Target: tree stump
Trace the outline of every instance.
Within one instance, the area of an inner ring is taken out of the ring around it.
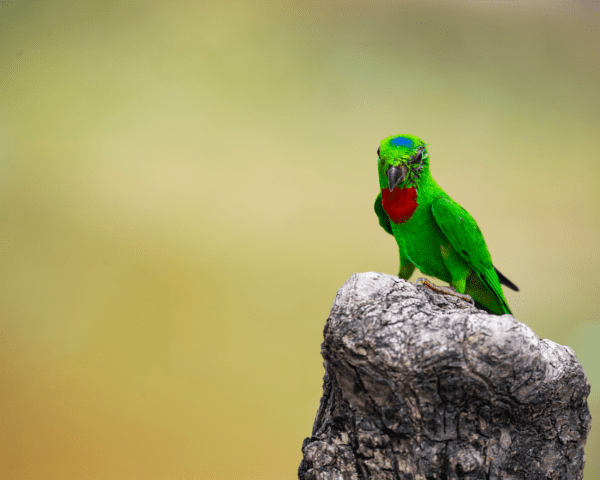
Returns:
[[[322,347],[325,370],[323,393],[311,436],[302,442],[303,459],[299,468],[299,480],[451,480],[455,479],[516,480],[583,479],[584,447],[591,423],[587,400],[590,390],[586,376],[572,349],[538,337],[530,328],[510,315],[491,315],[458,298],[436,293],[390,275],[370,272],[353,275],[338,292],[325,326]]]

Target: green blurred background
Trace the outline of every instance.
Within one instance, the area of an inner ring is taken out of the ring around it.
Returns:
[[[478,221],[497,267],[522,289],[505,293],[515,315],[542,337],[573,347],[593,387],[589,400],[594,420],[600,417],[600,356],[598,280],[600,265],[600,131],[599,2],[493,1],[344,2],[42,1],[0,1],[0,475],[4,479],[294,479],[301,457],[301,442],[310,432],[322,390],[321,331],[338,288],[356,271],[398,272],[396,242],[380,228],[372,207],[377,192],[376,151],[380,139],[398,133],[413,133],[429,143],[432,171],[438,183]],[[595,425],[588,442],[585,480],[600,479],[600,430]]]

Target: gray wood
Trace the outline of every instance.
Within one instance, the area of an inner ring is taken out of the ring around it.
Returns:
[[[516,480],[583,479],[584,447],[591,423],[587,401],[590,385],[572,349],[538,337],[528,326],[507,315],[491,315],[458,298],[435,293],[390,275],[370,272],[354,275],[339,289],[325,326],[322,347],[325,370],[323,393],[311,436],[302,444],[303,458],[299,468],[299,480],[410,480],[455,479]]]

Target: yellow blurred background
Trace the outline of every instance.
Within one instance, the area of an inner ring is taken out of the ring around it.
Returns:
[[[600,357],[598,273],[600,269],[600,131],[599,2],[589,1],[258,2],[0,0],[0,478],[9,480],[100,479],[295,479],[303,440],[310,435],[322,388],[321,332],[338,288],[356,271],[398,272],[396,241],[379,227],[372,205],[378,192],[376,152],[380,139],[398,133],[416,134],[429,144],[432,173],[440,185],[472,214],[482,229],[496,266],[522,290],[504,290],[515,316],[542,337],[573,347],[593,387],[589,400],[595,424],[587,444],[586,480],[600,479]]]

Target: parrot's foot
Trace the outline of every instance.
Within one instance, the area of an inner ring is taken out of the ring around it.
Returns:
[[[425,278],[421,277],[415,281],[415,285],[420,286],[426,287],[433,291],[433,292],[455,297],[463,300],[470,304],[475,305],[473,298],[470,295],[458,293],[452,286],[439,286],[434,284]]]

